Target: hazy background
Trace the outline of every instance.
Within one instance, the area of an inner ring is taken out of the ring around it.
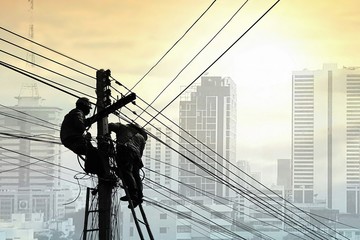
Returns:
[[[276,160],[280,158],[290,158],[291,136],[291,71],[305,69],[321,69],[323,63],[336,62],[340,67],[360,65],[359,53],[360,49],[360,17],[358,0],[307,1],[301,0],[283,0],[208,71],[208,75],[230,76],[237,85],[238,106],[237,131],[238,159],[249,161],[254,171],[262,171],[264,184],[275,182]],[[146,1],[116,0],[99,1],[95,0],[58,1],[34,0],[34,10],[29,12],[30,2],[23,0],[2,0],[0,11],[1,26],[24,36],[28,35],[29,24],[34,24],[34,40],[46,46],[97,68],[109,68],[112,72],[112,76],[128,87],[132,87],[160,58],[180,37],[212,2],[203,0],[192,1],[188,0],[177,1],[161,0]],[[188,34],[133,91],[150,103],[163,88],[164,88],[225,23],[244,2],[225,0],[216,2],[213,6]],[[228,26],[176,80],[172,86],[156,101],[154,107],[161,109],[179,93],[181,86],[187,85],[203,71],[254,22],[276,1],[250,0]],[[0,103],[9,106],[17,104],[15,97],[19,95],[22,83],[32,83],[33,81],[5,68],[0,66]],[[43,106],[57,106],[63,109],[64,114],[74,106],[74,98],[38,83],[40,95],[45,99]],[[43,54],[58,61],[95,76],[95,71],[28,43],[0,30],[0,37]],[[52,64],[40,58],[36,58],[35,62],[95,86],[95,81]],[[94,91],[43,71],[34,69],[40,74],[49,76],[54,81],[61,81],[65,84],[95,96]],[[25,63],[0,52],[0,61],[8,62],[23,68],[27,67]],[[18,50],[1,41],[0,48],[26,58],[26,53]],[[176,102],[164,112],[176,120],[178,115],[178,103]],[[76,156],[68,153],[64,161],[64,166],[73,166]],[[119,91],[126,93],[123,88],[117,87]]]

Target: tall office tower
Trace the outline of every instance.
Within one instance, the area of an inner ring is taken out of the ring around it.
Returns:
[[[187,92],[180,100],[180,114],[179,119],[181,128],[179,133],[183,137],[179,140],[181,147],[180,146],[179,168],[179,180],[184,183],[214,194],[225,197],[229,197],[229,190],[221,183],[213,181],[213,177],[207,172],[201,169],[188,159],[190,159],[213,173],[217,175],[228,175],[229,164],[224,159],[224,158],[235,164],[236,144],[236,87],[231,78],[224,78],[216,76],[202,76],[200,85]],[[181,184],[179,188],[180,193],[189,197],[202,195],[197,192]],[[190,133],[196,140],[187,134]]]
[[[324,64],[323,69],[311,71],[312,70],[294,71],[292,77],[293,83],[292,122],[292,150],[293,172],[293,198],[296,203],[313,203],[315,197],[326,200],[328,208],[337,209],[341,212],[352,213],[360,213],[360,170],[359,166],[360,154],[359,150],[360,146],[360,68],[352,67],[338,68],[336,64]]]
[[[173,141],[170,139],[173,138],[173,132],[168,128],[155,126],[146,128],[146,130],[155,136],[155,138],[149,137],[146,143],[144,151],[142,160],[145,167],[144,170],[145,176],[153,181],[173,190],[177,190],[177,182],[170,178],[178,179],[177,175],[177,154],[169,147],[173,146]],[[149,183],[152,188],[160,188],[158,185]],[[146,190],[147,188],[145,185],[144,187]],[[165,144],[161,143],[164,142]]]
[[[31,213],[43,213],[45,221],[60,213],[58,206],[63,199],[61,199],[62,192],[58,191],[59,185],[60,168],[57,166],[60,162],[60,144],[51,143],[55,141],[59,142],[58,136],[59,136],[60,109],[57,107],[44,107],[40,105],[41,99],[38,94],[36,85],[30,85],[28,86],[23,86],[19,97],[17,106],[9,107],[4,106],[0,107],[0,125],[2,135],[0,139],[0,159],[2,171],[0,177],[0,220],[11,220],[11,214],[16,213],[24,213],[27,219],[31,219]]]
[[[291,159],[278,159],[277,162],[277,185],[280,186],[284,186],[284,189],[287,190],[291,190],[292,188],[291,186],[292,182],[292,178]]]

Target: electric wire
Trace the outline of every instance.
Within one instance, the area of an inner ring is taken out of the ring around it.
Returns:
[[[37,165],[42,161],[38,160],[34,162],[27,162],[27,161],[16,157],[5,155],[5,154],[0,152],[0,155],[5,157],[6,158],[13,159],[21,162],[25,162],[26,163],[25,166],[29,166],[33,165],[42,166],[40,167],[45,168],[54,171],[54,169],[46,165]],[[0,171],[0,173],[12,171],[14,171],[20,168],[22,168],[22,166],[18,166],[18,167],[8,170],[6,170]],[[68,175],[72,176],[71,174],[66,172],[62,171],[62,173]],[[55,155],[45,158],[46,159],[54,157],[59,154],[55,154]],[[83,174],[81,173],[76,173],[75,176],[79,174]],[[61,168],[62,166],[60,165],[56,165]],[[78,178],[73,177],[76,179]],[[12,164],[11,162],[10,165]]]
[[[13,65],[8,64],[4,62],[0,61],[0,65],[1,65],[10,69],[16,72],[26,76],[33,79],[46,85],[54,88],[68,94],[78,98],[80,98],[76,95],[71,93],[70,92],[55,86],[54,84],[58,85],[62,87],[78,93],[80,93],[91,98],[96,98],[90,95],[79,91],[75,89],[56,82],[44,77],[42,77],[36,74],[17,67]]]
[[[30,136],[21,136],[13,134],[0,132],[0,135],[10,136],[14,138],[30,140],[40,142],[52,144],[54,144],[63,145],[59,142],[57,142],[46,140],[45,140],[34,138]]]
[[[23,118],[18,117],[9,113],[4,112],[0,112],[0,116],[1,114],[2,116],[10,118],[24,122],[33,124],[37,126],[43,127],[51,130],[58,131],[59,131],[59,129],[48,126],[41,124],[40,124],[36,122],[30,121]]]
[[[153,191],[154,191],[163,196],[175,202],[179,205],[180,205],[189,210],[195,214],[203,218],[208,220],[209,222],[223,230],[231,236],[236,237],[242,239],[246,239],[239,235],[227,229],[223,226],[222,226],[215,222],[207,218],[203,215],[199,213],[194,211],[186,206],[180,202],[176,200],[172,199],[168,196],[167,196],[161,192],[153,188],[152,187]],[[145,186],[152,188],[145,183],[144,183],[144,187]]]
[[[12,164],[18,166],[18,168],[25,168],[38,173],[42,174],[46,176],[51,177],[55,179],[57,179],[70,183],[77,185],[79,184],[76,182],[71,181],[67,179],[62,178],[59,176],[54,176],[50,174],[45,173],[45,172],[30,168],[29,164],[23,165],[14,164],[14,163],[1,159],[0,160],[0,161],[5,162],[9,164]],[[83,185],[81,186],[85,187],[87,186]],[[3,171],[1,172],[0,173],[1,173],[5,172]]]
[[[300,225],[298,223],[292,220],[291,218],[287,220],[292,221],[295,225]],[[278,211],[278,209],[274,209],[275,211]],[[308,222],[307,220],[305,220],[307,222],[311,224],[310,222]],[[254,197],[252,197],[254,199],[256,200]],[[272,216],[277,217],[275,215]],[[307,227],[305,226],[305,228]],[[283,216],[286,217],[286,216]],[[306,230],[303,230],[306,231]],[[264,204],[263,204],[265,206]],[[301,217],[299,216],[301,218]],[[136,113],[135,113],[136,114]],[[164,134],[164,133],[163,134]],[[189,159],[188,159],[189,160]],[[206,171],[205,172],[206,172]],[[216,177],[216,176],[215,176]],[[246,190],[247,191],[247,190]],[[266,195],[266,194],[265,194]],[[251,197],[251,196],[250,197]],[[255,196],[256,197],[256,196]],[[281,214],[281,213],[280,213]],[[304,226],[304,225],[303,225]],[[304,227],[303,228],[304,228]],[[306,234],[305,235],[306,235]]]
[[[181,74],[200,54],[204,49],[208,47],[213,40],[218,36],[233,19],[241,10],[248,2],[248,0],[246,0],[233,14],[228,20],[214,35],[196,54],[192,57],[190,61],[186,64],[165,87],[164,89],[160,91],[160,92],[154,99],[145,109],[146,111],[149,107],[149,106],[154,104],[154,103],[165,91]],[[139,114],[142,115],[144,111],[143,112]]]
[[[287,232],[292,235],[293,235],[293,234],[287,231],[285,232]],[[204,191],[202,190],[198,190],[202,192]],[[297,236],[298,237],[299,239],[299,236]],[[157,174],[159,174],[158,172]],[[162,175],[161,173],[160,175]],[[183,183],[182,182],[182,184],[183,184]],[[260,219],[260,221],[261,221],[261,220]],[[301,238],[302,237],[300,237],[300,238]]]
[[[273,217],[278,218],[276,215],[272,214]],[[218,176],[215,175],[214,177],[216,178]],[[290,221],[291,221],[291,219],[287,219]],[[264,204],[263,205],[266,207]],[[249,200],[251,200],[250,198]],[[256,204],[255,202],[254,204]],[[259,207],[261,207],[260,205]],[[158,128],[158,130],[159,130],[159,129]],[[164,133],[163,132],[163,134],[164,134]],[[151,135],[150,134],[150,136],[151,136]],[[201,166],[200,167],[201,169]],[[205,170],[205,172],[206,172],[206,171]],[[276,208],[276,210],[277,210],[277,209]],[[281,213],[280,212],[280,214],[281,214]],[[294,221],[294,223],[295,223],[295,222]]]
[[[13,137],[31,141],[35,141],[52,144],[62,144],[59,142],[55,142],[42,139],[38,139],[34,138],[31,136],[30,137],[24,136],[16,136],[16,135]],[[16,131],[24,133],[28,135],[29,135],[27,132],[21,131],[14,129],[9,128],[2,126],[0,126],[9,129],[12,131]],[[0,153],[2,155],[9,158],[15,159],[20,161],[24,161],[17,158],[12,157],[4,155],[5,154]],[[38,160],[37,161],[30,163],[27,164],[27,166],[36,164],[41,161]],[[0,135],[9,135],[11,136],[15,134],[5,133],[0,133]],[[45,158],[45,159],[54,157],[60,154],[55,154],[55,155]],[[77,175],[81,173],[77,173],[74,177],[77,181],[78,180],[76,176]],[[44,167],[53,170],[52,168],[46,166],[42,166]],[[17,168],[10,169],[13,170],[15,170],[19,168],[18,166]],[[69,173],[65,172],[62,173],[69,175]],[[6,172],[11,170],[7,170],[3,172]],[[61,165],[57,165],[60,167],[61,167]],[[32,135],[35,136],[37,135]],[[1,170],[0,173],[2,172]],[[51,136],[50,134],[49,136]]]
[[[55,166],[60,167],[64,169],[68,170],[72,172],[79,173],[79,172],[71,168],[70,168],[63,166],[50,162],[44,160],[39,158],[22,153],[11,149],[0,146],[0,149],[10,152],[26,157],[34,159],[39,161],[42,162]]]
[[[190,133],[186,132],[188,134],[198,142],[205,146],[208,149],[213,152],[218,156],[234,167],[242,172],[250,178],[274,194],[281,199],[285,200],[289,204],[302,212],[306,213],[309,217],[313,219],[317,222],[327,227],[326,225],[313,217],[309,215],[309,213],[297,207],[292,203],[286,199],[285,199],[274,191],[264,185],[257,180],[252,177],[247,173],[240,169],[235,165],[217,153],[212,149],[210,148],[205,144],[197,139],[192,135]],[[195,145],[190,142],[185,138],[179,134],[175,132],[160,121],[158,121],[162,124],[177,135],[184,140],[193,147],[214,161],[215,161],[215,159],[204,152],[205,151],[200,149]],[[269,197],[264,193],[260,190],[253,186],[252,187],[260,192],[266,196],[270,199],[272,197]],[[234,173],[226,167],[222,166],[226,169],[236,177],[239,177]],[[241,180],[251,186],[251,184],[243,179],[239,178]],[[336,231],[334,231],[338,234],[344,237],[346,237],[344,235]],[[148,114],[151,116],[150,112]],[[178,143],[180,146],[182,145]],[[180,125],[179,128],[181,129]]]
[[[201,235],[206,238],[208,236],[204,233],[208,233],[210,227],[205,228],[203,225],[207,225],[209,224],[204,222],[206,221],[202,221],[202,225],[201,225],[197,222],[195,220],[191,222],[189,219],[192,217],[187,214],[184,213],[182,216],[182,212],[173,209],[171,210],[161,207],[164,206],[160,204],[153,201],[147,200],[149,199],[144,199],[144,202],[145,200],[147,206],[149,205],[155,209],[159,212],[166,214],[166,218],[168,216],[181,225],[181,224],[185,226],[184,222],[192,224],[192,229],[191,230]],[[218,235],[213,237],[218,237],[216,238],[221,239],[220,236],[221,233],[217,233]],[[176,216],[175,217],[168,214],[169,213]],[[180,219],[176,217],[185,217],[181,219]],[[221,235],[224,237],[229,237],[226,235]],[[200,221],[199,219],[196,220]],[[195,227],[197,228],[193,228],[193,227]]]
[[[2,61],[0,61],[0,65],[19,73],[30,78],[34,80],[42,83],[46,85],[56,89],[62,92],[77,98],[79,98],[79,96],[74,94],[70,92],[60,88],[48,83],[45,81],[38,78],[39,76],[33,73],[31,73],[22,69],[9,64]],[[89,97],[93,98],[95,97],[93,97],[89,95]],[[47,78],[46,80],[48,80]]]
[[[67,93],[69,93],[68,91]],[[8,67],[8,66],[7,65],[7,67]],[[13,70],[14,70],[14,69],[13,68]],[[54,72],[53,71],[53,73],[54,73]],[[62,76],[63,76],[63,75],[62,74]],[[59,90],[59,89],[58,88],[58,90]]]
[[[222,197],[210,192],[205,191],[194,186],[185,183],[181,181],[177,180],[173,178],[168,175],[157,172],[146,167],[143,167],[146,169],[151,172],[158,174],[172,181],[184,186],[197,192],[209,198],[214,200],[216,202],[222,204],[227,201],[228,201],[234,204],[240,204],[236,202],[227,198]],[[275,225],[271,224],[271,222],[267,222],[253,216],[244,212],[238,212],[241,214],[264,224],[277,229],[278,230],[286,232],[291,235],[292,235],[296,236],[292,233]],[[267,214],[265,215],[271,216],[266,213],[261,212],[258,210],[244,205],[244,207],[257,212],[260,213]],[[203,177],[208,180],[218,182],[214,179],[206,177]],[[187,171],[196,175],[198,175],[199,174],[189,171]],[[234,209],[229,206],[226,206],[229,208],[234,211]],[[181,169],[186,171],[188,170],[183,169]],[[180,169],[182,168],[177,168]]]
[[[194,164],[203,169],[205,171],[203,172],[208,172],[208,174],[212,175],[214,174],[210,172],[210,173],[200,165],[198,165],[194,162],[188,158],[187,159],[189,160]],[[254,197],[249,196],[249,197],[263,205],[263,207],[267,207],[266,204],[260,202]],[[284,213],[278,212],[280,210],[276,209],[271,209],[281,215]],[[294,222],[293,223],[297,225],[299,224],[295,222],[291,219],[291,218],[287,220]],[[237,188],[236,189],[241,191],[243,194],[247,194],[245,192]],[[220,179],[220,181],[224,181],[222,182],[226,185],[224,182],[226,180]],[[277,215],[272,214],[275,218],[280,218],[275,216]],[[157,129],[159,131],[163,134],[166,134],[162,132],[161,131],[161,130]],[[191,152],[189,153],[193,154],[196,158],[197,156]],[[219,176],[214,175],[215,178]],[[257,204],[252,201],[255,205]],[[248,191],[246,188],[245,191]],[[179,152],[178,152],[179,154],[181,153]],[[250,199],[249,199],[250,201],[252,200]],[[173,138],[172,140],[174,141]],[[180,143],[179,145],[181,146]],[[209,166],[208,163],[207,165]],[[241,185],[240,187],[242,187]],[[259,207],[261,207],[260,205]]]
[[[165,116],[166,118],[166,116],[162,114],[162,116]],[[132,113],[137,114],[135,112]],[[168,129],[173,130],[171,128]],[[193,136],[192,136],[193,138],[195,137]],[[197,140],[197,141],[201,142],[198,140]],[[212,148],[211,151],[213,151]],[[160,123],[162,123],[161,121]],[[168,119],[168,118],[167,117],[167,119]],[[203,143],[202,142],[202,144],[203,144]],[[210,149],[210,148],[209,147],[209,149]]]
[[[265,186],[252,177],[247,173],[240,169],[235,165],[220,155],[200,141],[193,136],[192,137],[194,138],[203,145],[229,163],[234,167],[239,170],[245,174],[253,180],[254,180],[266,189],[273,193],[274,194],[281,199],[282,199],[293,206],[297,209],[306,214],[317,222],[326,227],[329,227],[325,225],[318,220],[309,215],[310,213],[303,210],[297,207],[290,202],[286,199],[285,199],[274,191]],[[191,143],[180,135],[176,134],[181,138],[184,139],[187,143],[191,144],[191,146],[200,151],[205,155],[214,161],[216,160],[212,157],[208,155],[204,151],[200,149],[195,145]],[[226,169],[236,177],[238,177],[237,175],[227,168],[223,166],[221,167],[223,167]],[[268,195],[253,186],[252,187],[260,192],[266,196]],[[239,179],[251,186],[252,185],[248,182],[240,178]],[[344,237],[343,234],[339,233],[340,232],[334,231],[338,234]],[[170,128],[169,129],[170,131],[174,131]]]
[[[209,233],[209,228],[212,231],[216,231],[216,235],[217,233],[219,235],[213,237],[218,237],[215,239],[224,239],[220,237],[223,236],[226,240],[229,236],[218,229],[211,229],[211,227],[214,226],[204,220],[201,219],[190,215],[184,212],[182,212],[167,205],[161,204],[152,199],[144,199],[144,202],[148,205],[152,206],[154,208],[159,208],[167,212],[171,213],[177,217],[176,221],[179,222],[182,220],[186,221],[186,222],[191,224],[191,231],[197,232],[198,233],[202,235],[203,237],[208,238],[207,234]],[[192,227],[196,227],[201,230],[195,229]],[[190,226],[188,225],[182,224],[185,226]],[[212,236],[213,236],[213,233],[211,232]],[[178,218],[181,217],[181,219]]]
[[[156,117],[157,116],[153,117],[156,118]]]
[[[46,46],[32,40],[26,37],[22,36],[21,35],[9,30],[5,28],[0,26],[0,29],[18,37],[30,42],[34,44],[50,51],[60,55],[63,57],[65,57],[73,61],[83,65],[91,69],[96,70],[98,70],[97,69],[85,63],[68,56],[58,51],[52,49]]]
[[[89,75],[78,70],[67,65],[61,63],[45,56],[35,52],[27,48],[21,47],[21,46],[6,40],[2,38],[0,38],[0,40],[5,42],[16,47],[28,52],[29,52],[35,55],[43,58],[56,64],[69,69],[73,71],[81,74],[88,77],[93,78],[94,78],[93,76]],[[81,84],[90,88],[95,89],[92,86],[81,82],[78,82]]]
[[[178,183],[187,187],[188,188],[193,190],[197,192],[214,200],[214,202],[220,203],[221,204],[225,204],[219,200],[217,200],[217,198],[221,198],[226,201],[230,201],[227,199],[217,196],[214,194],[212,194],[200,189],[175,179],[165,174],[157,173],[158,174],[162,176]],[[290,235],[291,233],[272,224],[261,220],[257,218],[245,213],[246,212],[239,212],[242,214],[251,218],[252,218],[257,221],[275,228],[279,230],[288,232]],[[219,218],[226,220],[230,223],[234,224],[238,227],[243,228],[243,227],[238,225],[237,221],[233,219],[229,219],[228,216],[225,215],[220,212],[220,213],[216,215],[221,217]],[[164,187],[161,188],[166,188],[166,191],[176,195],[181,198],[187,198],[185,195],[173,192],[171,189]],[[147,169],[154,173],[156,172],[148,168],[145,169]],[[235,210],[230,207],[231,206],[226,206],[232,210]],[[209,195],[213,195],[213,198],[209,196]],[[244,229],[247,230],[249,229]]]
[[[281,0],[278,0],[266,11],[239,37],[222,53],[207,67],[185,88],[166,105],[151,119],[144,125],[144,127],[150,122],[154,120],[157,116],[167,108],[178,98],[195,82],[206,72],[219,60],[234,46],[239,42],[239,40],[243,38],[255,25],[273,9],[280,1]]]
[[[149,181],[153,184],[154,184],[172,194],[201,209],[211,214],[215,211],[204,205],[181,194],[159,183],[148,178],[145,178]],[[232,224],[248,232],[249,232],[258,237],[262,237],[265,236],[274,239],[269,236],[260,232],[257,230],[251,227],[236,221],[233,221],[233,219],[220,212],[216,212],[217,216],[231,224]]]
[[[178,170],[184,171],[193,174],[197,176],[201,176],[205,179],[210,181],[219,182],[216,179],[205,176],[203,176],[199,174],[172,164],[167,162],[162,161],[158,159],[150,157],[151,156],[144,155],[144,157],[161,163],[162,164],[169,166]],[[305,211],[305,212],[314,216],[317,217],[333,222],[337,224],[349,227],[354,229],[358,229],[358,228],[341,222],[333,219],[322,216],[321,215],[310,212]],[[195,189],[200,193],[205,193],[200,189],[191,185],[189,185],[181,181],[175,179],[167,175],[160,173],[156,172],[156,173],[161,175],[174,181],[181,184],[193,189]],[[204,192],[207,193],[205,194],[211,195],[215,198],[219,198],[225,200],[223,201],[228,201],[234,204],[240,204],[232,200],[227,199],[217,195],[210,192]],[[260,213],[265,214],[269,216],[267,213],[261,212],[257,209],[247,206],[244,205],[242,206],[251,210],[256,211]],[[247,214],[245,213],[241,213],[245,215]],[[154,170],[150,170],[148,171],[152,171]]]
[[[34,116],[23,111],[21,111],[13,107],[6,106],[2,104],[0,104],[1,107],[13,110],[14,111],[30,117],[45,123],[50,124],[48,125],[58,126],[58,125],[49,121],[47,121],[41,118]]]
[[[9,132],[17,132],[22,134],[26,134],[25,136],[28,137],[37,139],[45,141],[57,141],[61,138],[59,137],[57,137],[50,134],[30,134],[27,132],[16,129],[11,128],[4,126],[0,126],[0,127],[11,131],[5,131],[2,133],[9,134],[11,133]],[[17,135],[13,137],[9,136],[10,137],[2,137],[5,138],[17,138],[17,136],[23,136],[25,135]]]
[[[55,71],[48,68],[44,67],[41,65],[37,64],[25,59],[10,53],[6,51],[0,49],[0,52],[2,52],[12,57],[17,59],[28,63],[33,65],[34,66],[39,67],[43,69],[48,71],[49,72],[54,73],[58,75],[66,78],[72,81],[82,85],[88,87],[92,89],[94,89],[96,88],[92,86],[84,83],[80,81],[70,77],[64,76],[63,74],[56,72]],[[91,76],[86,74],[86,76],[88,76],[92,78],[95,78]],[[84,73],[81,74],[85,75]],[[1,37],[0,39],[1,41]],[[29,49],[28,51],[30,51]]]
[[[281,211],[273,206],[268,206],[264,203],[260,202],[255,195],[251,196],[246,193],[248,190],[246,189],[242,190],[238,188],[233,185],[228,185],[236,191],[239,191],[246,196],[250,197],[249,201],[252,201],[255,205],[259,204],[263,205],[258,207],[265,209],[263,208],[272,208],[271,210],[277,213],[275,214],[271,214],[276,218],[280,218],[276,214],[278,214],[283,217],[288,219],[288,221],[293,223],[301,228],[306,232],[306,231],[313,232],[314,235],[318,235],[320,233],[315,232],[311,229],[307,229],[307,227],[301,223],[295,221],[290,217],[289,217],[283,214],[286,214],[278,211]],[[202,166],[181,153],[159,139],[156,139],[172,149],[174,151],[178,153],[193,164],[199,167],[200,168],[205,172],[220,180],[221,182],[222,180],[225,185],[227,185],[226,181],[221,178]],[[305,219],[300,216],[297,216],[302,219],[309,224],[312,225],[309,221]],[[315,225],[313,225],[313,226],[326,234],[328,234]],[[235,182],[235,184],[238,184],[240,188],[244,188],[236,182],[232,179],[230,179],[230,180]],[[166,135],[163,132],[152,125],[152,126],[163,134]],[[214,168],[214,167],[205,162],[205,164],[209,166],[210,168]],[[192,154],[196,157],[199,158],[198,156],[191,152],[189,153]],[[215,169],[213,170],[217,171],[219,170]],[[285,206],[281,206],[285,208],[287,207]],[[263,194],[266,196],[265,192]],[[173,140],[172,138],[172,141],[177,142]],[[178,144],[182,147],[179,143]],[[221,171],[220,174],[222,174]]]
[[[272,214],[273,217],[278,218],[276,215]],[[216,178],[218,176],[215,175],[214,177]],[[291,221],[291,219],[287,219],[290,221]],[[263,205],[266,207],[264,203]],[[250,201],[252,200],[250,199],[249,199]],[[257,204],[255,203],[254,203],[255,205]],[[151,136],[151,135],[150,134],[150,136]],[[195,164],[195,163],[194,162],[194,164]],[[201,169],[201,166],[200,167]],[[236,191],[236,190],[235,189],[235,191]],[[261,209],[261,206],[260,207]],[[281,213],[280,212],[280,214],[281,214]]]
[[[156,117],[155,115],[154,119]],[[245,33],[246,33],[246,32],[245,31]],[[120,84],[119,83],[119,85],[120,85]]]
[[[166,51],[158,61],[145,73],[141,79],[137,81],[133,87],[129,90],[129,92],[133,90],[151,71],[158,65],[173,48],[178,44],[197,23],[208,11],[214,4],[217,1],[215,0],[207,7],[207,8],[192,24],[182,35],[170,48],[170,49]]]

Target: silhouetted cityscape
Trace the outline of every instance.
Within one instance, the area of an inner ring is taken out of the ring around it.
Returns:
[[[360,124],[360,67],[339,67],[335,64],[324,64],[323,69],[292,71],[292,120],[291,157],[277,159],[277,183],[268,183],[261,178],[261,173],[251,168],[251,161],[244,159],[240,160],[236,155],[237,95],[234,81],[229,77],[203,75],[199,84],[187,90],[181,97],[179,105],[179,130],[161,126],[146,126],[149,137],[145,148],[143,158],[144,207],[155,239],[201,240],[212,239],[310,239],[314,237],[360,239],[360,152],[359,130]],[[59,126],[64,114],[61,108],[42,106],[40,96],[35,85],[23,86],[24,92],[17,97],[19,103],[15,106],[1,106],[0,120],[2,128],[0,149],[2,168],[0,178],[0,239],[79,239],[82,235],[86,187],[80,184],[64,181],[62,163],[70,160],[62,158],[62,147],[59,141]],[[118,206],[116,231],[119,239],[139,239],[128,204],[117,202]],[[79,187],[83,189],[78,197]]]

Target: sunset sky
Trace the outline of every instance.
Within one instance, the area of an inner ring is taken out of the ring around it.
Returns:
[[[290,158],[291,128],[291,71],[306,69],[321,69],[323,63],[337,63],[339,67],[348,66],[360,66],[360,12],[360,2],[356,0],[307,0],[281,0],[276,6],[207,71],[209,75],[231,77],[237,85],[238,117],[237,135],[238,159],[249,161],[255,171],[261,171],[266,179],[265,169],[276,169],[276,160],[280,158]],[[0,17],[1,27],[27,37],[30,23],[34,24],[34,37],[35,41],[96,68],[111,69],[113,77],[130,89],[188,29],[213,1],[209,0],[183,0],[179,1],[163,0],[144,1],[122,0],[92,0],[58,1],[34,0],[34,10],[29,12],[30,3],[25,0],[3,0],[0,9]],[[218,0],[168,55],[160,63],[133,91],[150,103],[161,91],[220,29],[245,1]],[[154,108],[161,109],[179,93],[181,86],[187,86],[195,79],[260,17],[276,1],[272,0],[249,0],[227,27],[176,79],[169,89],[165,91],[155,103]],[[19,95],[22,83],[34,83],[31,80],[0,66],[0,103],[6,105],[16,105],[15,96]],[[49,51],[33,45],[0,29],[0,38],[34,50],[48,57],[95,77],[95,71]],[[65,113],[73,107],[74,98],[39,83],[39,93],[45,100],[43,106],[60,106]],[[34,62],[95,86],[94,80],[37,57]],[[33,69],[37,73],[95,96],[94,91],[40,69]],[[29,68],[25,63],[0,52],[0,60],[24,68]],[[1,41],[1,49],[26,59],[26,53]],[[164,113],[177,119],[178,102],[174,102]],[[123,88],[116,86],[123,93],[127,93]]]

